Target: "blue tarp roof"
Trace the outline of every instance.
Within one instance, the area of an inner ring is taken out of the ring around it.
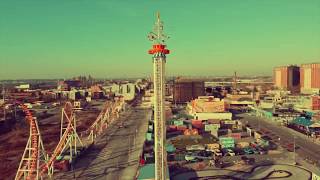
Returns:
[[[313,122],[309,119],[307,119],[303,117],[299,117],[295,119],[291,122],[298,125],[306,126],[307,127],[313,124]]]

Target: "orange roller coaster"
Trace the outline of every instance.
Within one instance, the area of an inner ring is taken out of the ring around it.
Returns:
[[[60,139],[52,154],[51,153],[50,158],[45,152],[38,125],[37,119],[33,117],[27,106],[26,106],[18,102],[26,115],[27,122],[30,126],[30,133],[28,141],[21,160],[19,166],[15,179],[40,179],[40,177],[44,177],[46,172],[49,177],[52,177],[54,170],[54,166],[57,158],[69,153],[69,162],[71,163],[76,156],[79,152],[79,148],[83,149],[93,142],[97,135],[98,135],[114,120],[119,117],[120,110],[124,108],[125,104],[123,98],[119,98],[114,102],[106,102],[104,106],[99,115],[95,121],[88,129],[86,134],[91,141],[87,143],[83,143],[77,133],[76,127],[76,118],[73,106],[70,102],[66,103],[62,110],[61,120]]]
[[[41,168],[41,175],[43,175],[47,170],[49,176],[52,176],[54,169],[54,163],[58,156],[60,156],[64,151],[69,150],[70,156],[69,162],[72,162],[72,158],[76,156],[77,154],[77,148],[78,142],[83,148],[83,145],[76,131],[76,122],[74,110],[72,104],[69,102],[67,102],[62,110],[61,125],[60,138],[59,142],[45,166]]]
[[[26,119],[30,126],[30,133],[27,144],[25,149],[21,160],[19,166],[15,179],[38,179],[39,175],[39,169],[40,163],[46,163],[42,161],[47,161],[47,157],[44,150],[43,144],[38,126],[37,120],[32,115],[28,108],[24,105],[19,103],[16,104],[20,104],[21,107],[23,111],[26,115]]]

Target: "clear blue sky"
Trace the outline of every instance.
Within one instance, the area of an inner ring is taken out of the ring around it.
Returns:
[[[0,0],[0,79],[39,78],[66,78],[78,75],[86,75],[90,74],[95,77],[107,78],[112,77],[133,77],[150,75],[152,71],[152,63],[151,56],[146,53],[152,44],[147,38],[147,34],[152,29],[155,19],[155,12],[160,11],[161,17],[165,24],[165,30],[171,37],[167,44],[172,53],[168,55],[167,68],[167,75],[231,75],[235,69],[241,75],[271,75],[272,67],[278,65],[307,63],[320,61],[320,0],[173,0],[48,0]]]

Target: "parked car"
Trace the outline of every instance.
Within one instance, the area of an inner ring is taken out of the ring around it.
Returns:
[[[246,155],[247,154],[254,154],[254,151],[250,148],[248,147],[243,149]]]
[[[186,150],[188,151],[192,151],[201,150],[199,151],[205,150],[205,147],[202,145],[189,145],[191,146],[186,146]]]
[[[244,153],[243,149],[239,148],[235,148],[234,151],[236,155],[245,155],[245,151]]]
[[[221,150],[223,151],[222,152],[224,156],[235,156],[235,153],[230,149],[225,148]]]
[[[255,159],[253,158],[249,158],[245,156],[242,156],[241,159],[242,160],[246,163],[244,164],[253,165],[255,163]]]
[[[185,160],[187,161],[191,161],[192,162],[196,161],[196,155],[193,153],[187,153],[185,156]]]
[[[296,150],[300,148],[297,146],[296,145],[294,149],[294,144],[292,143],[289,144],[287,144],[285,148],[289,151],[291,152],[295,152],[294,151],[295,148]]]
[[[223,155],[221,151],[219,150],[221,149],[214,149],[213,152],[214,156],[219,157],[221,157]]]
[[[260,147],[255,148],[259,151],[259,154],[267,154],[267,150],[266,149],[261,147]]]
[[[198,156],[208,157],[212,157],[213,153],[210,151],[200,151],[198,154]]]
[[[260,154],[260,151],[256,148],[258,147],[254,148],[251,148],[255,155],[256,154]]]

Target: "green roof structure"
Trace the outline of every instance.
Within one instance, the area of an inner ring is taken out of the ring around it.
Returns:
[[[308,127],[314,123],[309,119],[307,119],[303,117],[299,117],[295,119],[291,122],[294,124],[303,126]]]

